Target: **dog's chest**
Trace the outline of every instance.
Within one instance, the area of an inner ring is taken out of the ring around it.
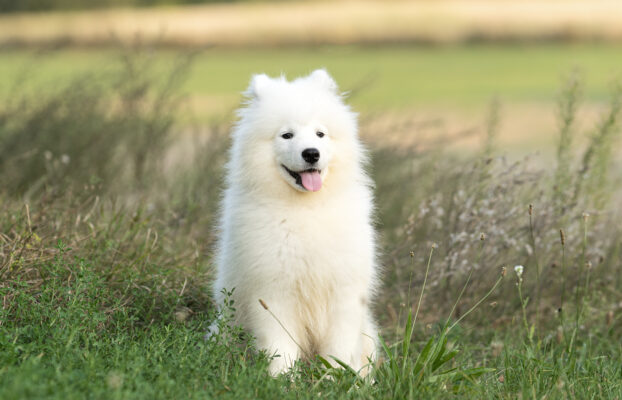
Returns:
[[[369,217],[354,207],[348,209],[326,208],[303,208],[284,210],[268,210],[262,215],[257,215],[245,225],[248,230],[252,224],[254,248],[248,248],[257,257],[256,261],[263,260],[262,264],[273,264],[268,268],[276,268],[289,276],[310,276],[330,274],[337,272],[345,273],[353,265],[361,265],[362,258],[370,256],[366,250],[373,247],[370,235]]]

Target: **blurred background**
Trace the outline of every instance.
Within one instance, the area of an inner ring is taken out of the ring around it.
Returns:
[[[457,131],[476,129],[484,123],[491,101],[500,102],[503,125],[498,140],[505,149],[524,154],[537,148],[550,153],[554,142],[556,97],[566,76],[577,72],[584,83],[586,124],[593,124],[593,115],[607,98],[610,85],[620,74],[622,62],[622,8],[617,0],[529,0],[520,2],[492,0],[349,1],[276,1],[126,0],[2,0],[0,4],[0,96],[27,80],[42,90],[51,89],[84,72],[110,67],[119,49],[138,48],[148,50],[153,64],[167,65],[178,59],[181,53],[194,53],[194,59],[179,89],[187,98],[194,116],[202,122],[226,116],[238,105],[251,73],[285,74],[292,78],[325,66],[345,91],[352,91],[351,102],[364,117],[391,113],[391,120],[400,119],[443,125],[442,130]]]

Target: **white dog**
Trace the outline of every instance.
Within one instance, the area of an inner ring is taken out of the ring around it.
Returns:
[[[364,172],[365,151],[358,139],[356,115],[343,102],[336,84],[325,70],[319,69],[305,77],[289,82],[283,78],[271,78],[263,74],[254,76],[246,93],[249,102],[239,112],[239,121],[233,130],[220,223],[220,237],[216,258],[217,268],[213,294],[221,305],[224,299],[223,289],[232,290],[235,309],[234,323],[242,326],[255,336],[259,347],[276,356],[271,360],[270,371],[274,376],[290,368],[295,360],[319,354],[329,360],[333,356],[366,374],[368,361],[375,357],[377,331],[369,307],[377,284],[375,233],[372,224],[373,200],[370,178]],[[261,298],[276,317],[261,307]]]

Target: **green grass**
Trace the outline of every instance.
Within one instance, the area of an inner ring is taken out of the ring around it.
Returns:
[[[564,75],[576,67],[583,72],[588,84],[585,89],[588,101],[604,101],[611,80],[622,74],[622,48],[619,44],[546,44],[486,45],[431,47],[403,46],[381,47],[325,47],[294,49],[207,49],[198,55],[183,90],[200,101],[195,111],[200,115],[212,115],[231,110],[239,101],[239,93],[245,89],[252,73],[263,72],[274,75],[284,73],[291,77],[304,74],[315,68],[326,66],[345,90],[363,89],[353,98],[353,104],[363,111],[380,111],[441,106],[465,108],[481,113],[492,97],[499,96],[506,103],[551,103]],[[22,86],[23,77],[31,75],[29,82],[43,83],[50,88],[80,72],[99,68],[115,55],[114,50],[64,50],[45,56],[32,51],[8,50],[0,53],[0,93],[6,94],[15,84]],[[177,53],[170,51],[153,52],[154,59],[172,63]]]
[[[237,328],[226,328],[206,342],[202,336],[217,314],[209,292],[215,217],[221,186],[229,123],[203,127],[207,141],[176,143],[180,105],[175,89],[180,75],[142,56],[128,56],[125,64],[109,66],[107,73],[86,74],[70,85],[54,80],[48,69],[34,70],[44,79],[25,82],[0,106],[0,399],[145,398],[364,398],[405,399],[486,398],[619,399],[622,395],[622,280],[622,250],[619,201],[622,176],[614,151],[620,140],[622,87],[615,88],[585,146],[579,142],[582,94],[606,98],[578,80],[565,85],[560,103],[561,131],[557,143],[557,158],[543,168],[531,158],[509,162],[495,150],[499,126],[491,116],[483,147],[459,157],[445,150],[446,136],[424,148],[379,140],[394,133],[390,124],[369,140],[376,191],[384,276],[375,307],[384,345],[370,381],[347,369],[327,368],[322,359],[300,364],[290,375],[270,379],[267,370],[269,356],[256,350],[251,339]],[[519,264],[525,266],[520,286],[512,267]],[[405,134],[415,134],[425,126],[401,126]],[[200,58],[189,79],[196,79],[203,62]],[[221,73],[212,69],[209,81],[216,85]],[[200,90],[191,83],[185,83],[187,89]]]
[[[341,370],[325,370],[320,362],[299,366],[295,373],[275,379],[267,376],[268,356],[257,354],[250,343],[237,338],[237,331],[204,341],[203,335],[213,315],[202,309],[187,320],[172,313],[182,296],[175,296],[165,303],[158,319],[149,321],[143,318],[149,302],[148,293],[134,294],[132,303],[118,294],[89,260],[69,257],[65,246],[58,244],[55,258],[37,266],[47,277],[35,291],[28,290],[28,282],[14,281],[0,290],[6,304],[0,311],[3,322],[0,326],[0,397],[4,399],[60,399],[89,397],[98,399],[257,398],[309,399],[318,397],[351,399],[370,398],[398,399],[421,398],[591,398],[615,399],[622,395],[622,348],[618,335],[611,331],[592,332],[570,345],[548,338],[531,345],[510,332],[495,332],[485,329],[472,330],[456,329],[447,335],[436,334],[425,343],[421,332],[408,341],[388,349],[385,362],[374,371],[375,383],[360,379],[353,373]]]
[[[238,339],[238,331],[233,331],[205,341],[203,335],[213,315],[202,309],[189,319],[173,313],[183,296],[174,296],[164,303],[157,319],[148,321],[144,317],[150,302],[148,292],[134,293],[131,301],[119,295],[91,261],[69,256],[70,250],[60,242],[56,247],[56,256],[47,262],[35,263],[46,278],[36,290],[28,290],[29,282],[15,280],[0,290],[6,302],[0,313],[3,322],[0,326],[0,397],[4,399],[129,398],[146,399],[201,398],[337,398],[517,398],[618,398],[622,393],[622,347],[617,334],[610,330],[592,332],[570,345],[561,340],[546,338],[533,345],[509,332],[455,329],[445,336],[436,334],[424,345],[421,332],[408,341],[388,349],[385,362],[374,371],[375,383],[360,379],[353,373],[341,370],[325,370],[320,362],[300,366],[294,374],[274,379],[267,375],[268,356],[254,352],[249,342]]]

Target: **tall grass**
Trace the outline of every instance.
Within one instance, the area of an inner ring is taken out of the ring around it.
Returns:
[[[132,303],[147,302],[138,317],[145,322],[162,315],[161,306],[173,296],[188,296],[188,300],[208,304],[200,254],[203,248],[198,242],[191,242],[177,234],[163,235],[165,229],[169,234],[187,228],[177,222],[173,211],[157,209],[155,203],[162,200],[156,194],[164,190],[163,158],[172,137],[172,127],[180,96],[171,92],[184,66],[174,68],[164,83],[154,81],[148,60],[140,56],[120,58],[121,71],[111,75],[90,74],[73,81],[57,92],[42,98],[25,98],[8,103],[1,109],[0,138],[1,200],[7,207],[2,209],[2,275],[5,288],[24,279],[35,289],[45,281],[44,266],[57,256],[69,261],[77,257],[88,259],[92,266],[119,295]],[[72,270],[66,269],[64,278],[68,284],[72,281]]]
[[[383,252],[384,284],[376,308],[382,324],[383,356],[374,366],[371,381],[348,368],[334,368],[326,359],[302,363],[285,378],[265,379],[269,355],[257,354],[241,332],[222,326],[223,333],[203,342],[200,338],[215,315],[209,294],[211,245],[229,126],[220,123],[196,134],[176,134],[175,115],[183,104],[175,90],[184,70],[173,69],[166,79],[149,74],[148,59],[124,58],[120,75],[86,76],[49,96],[8,101],[0,109],[0,299],[0,355],[4,369],[0,369],[1,395],[42,397],[51,391],[58,397],[90,392],[95,397],[199,397],[206,396],[311,398],[321,394],[336,398],[493,397],[552,397],[615,396],[621,392],[619,358],[622,327],[620,313],[622,264],[620,215],[615,200],[620,197],[614,145],[619,138],[620,89],[613,89],[612,100],[584,149],[576,148],[576,116],[580,93],[578,81],[571,79],[561,94],[558,152],[555,167],[539,168],[530,157],[516,161],[499,155],[494,139],[500,126],[499,105],[493,104],[482,151],[460,156],[436,147],[393,147],[364,134],[371,145]],[[521,278],[513,275],[515,265],[525,266]]]
[[[619,199],[619,176],[616,172],[614,156],[620,133],[618,121],[620,89],[614,87],[611,101],[584,150],[577,149],[569,133],[576,110],[577,84],[572,80],[560,99],[560,114],[563,118],[558,143],[558,157],[553,168],[545,169],[534,167],[533,155],[517,161],[510,161],[504,156],[462,159],[448,154],[433,154],[431,160],[423,154],[386,153],[390,160],[380,160],[381,169],[376,169],[376,180],[382,185],[395,179],[400,189],[378,191],[381,219],[396,222],[394,226],[382,227],[391,242],[387,247],[388,277],[384,303],[394,308],[405,301],[411,266],[409,252],[414,251],[417,266],[425,264],[427,246],[432,242],[438,243],[439,266],[432,273],[429,295],[438,311],[447,311],[451,304],[451,295],[460,290],[462,279],[473,269],[479,277],[468,290],[467,296],[479,296],[495,279],[487,272],[500,266],[525,265],[524,289],[529,300],[528,311],[535,316],[541,302],[542,319],[550,322],[559,307],[558,295],[561,289],[559,244],[559,230],[564,229],[566,269],[566,288],[574,292],[583,286],[583,262],[589,262],[600,272],[591,277],[600,283],[591,282],[603,290],[615,292],[615,281],[610,280],[620,269],[619,246],[619,211],[612,199]],[[507,318],[507,313],[520,305],[502,295],[496,299],[496,308],[482,310],[491,321]],[[588,245],[584,245],[584,212],[590,215]],[[487,240],[482,250],[479,244],[482,233]],[[390,209],[382,208],[386,197],[389,201]],[[459,317],[463,306],[458,306],[454,317]],[[399,165],[396,169],[387,168],[390,164]],[[616,307],[612,298],[609,307]],[[384,150],[376,156],[384,157]]]
[[[3,172],[0,182],[7,192],[28,197],[44,187],[63,189],[73,186],[80,187],[85,184],[99,184],[104,189],[142,185],[153,176],[153,171],[160,167],[159,163],[169,145],[171,130],[181,98],[176,90],[187,68],[189,58],[181,59],[164,78],[148,55],[123,53],[114,72],[95,72],[78,77],[68,84],[55,91],[32,94],[15,94],[5,100],[0,109],[0,166]]]

